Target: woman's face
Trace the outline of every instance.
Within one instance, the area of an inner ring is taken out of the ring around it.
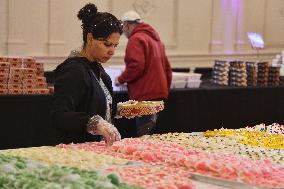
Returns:
[[[86,50],[90,52],[86,52],[92,57],[93,60],[101,63],[105,63],[114,55],[116,47],[118,46],[120,37],[121,35],[118,33],[112,33],[109,37],[105,39],[101,38],[101,39],[94,39],[91,33],[89,33],[88,40],[89,43],[88,44]]]

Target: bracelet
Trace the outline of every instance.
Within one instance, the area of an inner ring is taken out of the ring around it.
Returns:
[[[91,133],[91,134],[95,135],[97,134],[96,129],[97,131],[97,125],[99,122],[100,121],[104,119],[102,117],[98,115],[93,115],[95,116],[92,116],[89,120],[87,124],[87,132]]]

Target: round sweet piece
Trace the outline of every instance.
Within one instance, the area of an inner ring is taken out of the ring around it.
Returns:
[[[117,103],[117,113],[116,118],[118,118],[125,117],[131,119],[129,118],[139,117],[147,115],[152,115],[157,113],[163,110],[164,108],[164,102],[162,101],[140,101],[129,100],[129,101]]]

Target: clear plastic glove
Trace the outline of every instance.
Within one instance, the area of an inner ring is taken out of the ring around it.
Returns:
[[[94,135],[102,135],[107,145],[112,145],[115,141],[119,141],[121,140],[121,136],[120,134],[114,125],[111,124],[104,120],[101,116],[97,115],[93,115],[95,116],[91,117],[87,125],[87,132],[88,132]]]

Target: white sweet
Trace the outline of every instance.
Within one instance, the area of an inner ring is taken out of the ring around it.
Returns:
[[[81,178],[81,176],[77,174],[69,174],[71,175],[67,175],[61,178],[60,181],[64,183],[65,182],[76,182],[80,180]]]

